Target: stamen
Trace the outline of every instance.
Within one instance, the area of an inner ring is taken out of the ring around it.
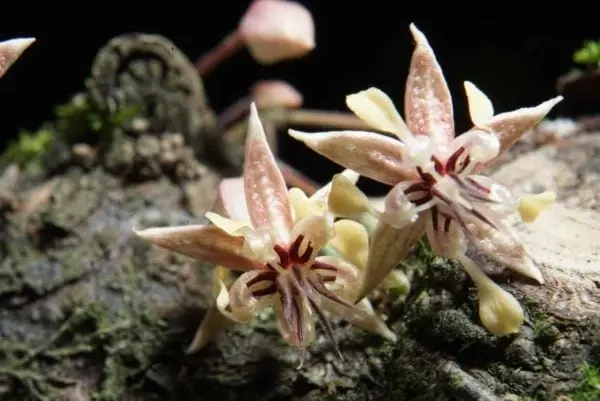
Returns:
[[[308,243],[304,251],[300,256],[300,247],[305,237],[303,235],[299,235],[293,242],[290,247],[289,252],[289,258],[292,263],[300,264],[304,264],[308,262],[311,258],[314,249],[311,245],[310,240]]]
[[[247,282],[246,285],[249,288],[262,281],[273,281],[276,277],[277,276],[276,272],[269,270],[268,270],[256,276],[252,279]]]
[[[277,290],[280,295],[281,304],[285,322],[288,324],[296,342],[298,349],[300,363],[298,369],[302,368],[305,357],[305,349],[303,328],[302,321],[302,310],[298,303],[298,295],[297,291],[294,291],[292,287],[276,281]]]
[[[463,162],[460,166],[457,172],[455,173],[461,174],[465,174],[467,170],[467,167],[470,167],[470,171],[474,165],[474,164],[471,163],[471,157],[467,154]]]
[[[325,285],[311,275],[307,278],[309,283],[319,294],[332,301],[347,307],[351,308],[355,307],[351,303],[340,297],[325,287]]]
[[[316,313],[318,320],[323,327],[325,331],[327,336],[332,344],[336,353],[341,360],[344,359],[333,331],[333,328],[329,319],[325,315],[314,299],[312,297],[308,297],[309,302],[313,311]]]
[[[470,177],[468,177],[466,178],[467,182],[475,186],[480,190],[487,193],[490,193],[490,188],[487,187],[479,183],[474,179]]]
[[[280,245],[276,244],[273,248],[279,257],[280,261],[280,265],[285,268],[287,268],[290,264],[290,257],[288,252]]]
[[[436,156],[432,156],[432,160],[434,163],[434,168],[437,173],[441,175],[444,175],[445,173],[445,169],[443,164]]]
[[[438,218],[438,209],[437,207],[433,207],[431,210],[432,225],[434,230],[434,231],[438,231],[438,223],[439,225]]]
[[[444,231],[446,234],[449,233],[450,227],[452,220],[449,215],[445,215],[444,218],[445,218],[444,223]]]
[[[276,286],[272,283],[269,287],[263,288],[261,289],[251,290],[251,294],[256,298],[262,297],[263,296],[270,295],[274,294],[277,290]]]
[[[415,192],[422,191],[428,191],[430,186],[423,182],[419,181],[409,185],[408,187],[404,189],[404,192],[407,196]]]
[[[334,348],[340,359],[344,359],[342,355],[335,337],[331,323],[320,307],[317,297],[315,295],[315,290],[310,281],[302,273],[299,268],[295,268],[293,271],[298,283],[305,293],[312,310],[315,312],[320,323],[323,327]]]
[[[432,174],[426,172],[419,166],[417,166],[416,169],[421,179],[427,183],[428,184],[432,185],[436,183],[436,180]]]
[[[466,150],[464,146],[461,146],[449,157],[446,163],[445,169],[446,171],[444,172],[454,172],[458,159],[465,151]]]

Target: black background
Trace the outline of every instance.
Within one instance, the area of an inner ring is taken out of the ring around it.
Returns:
[[[404,83],[413,46],[408,26],[412,21],[425,33],[436,53],[454,97],[458,131],[468,128],[462,80],[471,80],[491,98],[498,112],[528,105],[534,105],[555,95],[556,78],[573,67],[572,54],[584,40],[600,38],[600,21],[591,10],[574,3],[475,3],[468,5],[428,2],[413,4],[400,1],[371,0],[367,1],[304,0],[304,4],[312,11],[316,25],[317,49],[304,59],[269,67],[258,66],[244,50],[206,78],[205,84],[211,104],[218,110],[242,96],[254,80],[269,78],[285,79],[303,92],[306,107],[345,110],[344,95],[373,85],[381,88],[393,98],[401,111]],[[7,39],[18,36],[35,36],[37,41],[0,81],[0,114],[2,121],[0,148],[22,128],[34,129],[51,116],[54,104],[67,101],[71,94],[81,89],[96,51],[112,37],[125,32],[157,33],[168,37],[193,61],[235,28],[249,1],[197,1],[191,2],[53,3],[49,5],[11,3],[10,9],[4,3],[0,23],[0,39]],[[280,150],[282,157],[319,180],[324,180],[329,173],[337,169],[325,162],[314,165],[315,155],[287,138],[283,138]]]

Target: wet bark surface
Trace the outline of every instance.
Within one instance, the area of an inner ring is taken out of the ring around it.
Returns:
[[[419,246],[401,267],[414,273],[410,293],[403,301],[391,293],[382,291],[373,299],[400,339],[394,344],[334,320],[335,333],[345,360],[339,360],[323,335],[311,345],[304,366],[299,370],[296,350],[282,343],[270,312],[259,314],[250,325],[235,326],[194,356],[184,353],[211,300],[211,268],[203,263],[162,251],[133,237],[131,228],[204,222],[202,214],[211,206],[221,172],[190,156],[197,133],[185,131],[179,140],[165,134],[115,135],[109,145],[83,164],[77,157],[43,179],[5,169],[0,180],[0,399],[5,400],[317,400],[554,400],[563,393],[579,400],[599,399],[598,390],[582,382],[584,365],[600,365],[600,268],[598,260],[600,223],[598,208],[600,135],[584,135],[515,156],[496,171],[497,178],[520,191],[558,189],[560,202],[535,224],[516,228],[547,278],[547,285],[539,286],[519,281],[488,260],[478,261],[524,304],[528,319],[520,334],[502,338],[489,334],[478,322],[475,290],[460,266],[433,255],[424,244]]]

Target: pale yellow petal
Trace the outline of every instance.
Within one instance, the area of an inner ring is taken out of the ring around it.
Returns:
[[[360,118],[377,130],[396,134],[399,138],[403,140],[412,135],[390,98],[382,91],[376,88],[372,87],[371,88],[346,96],[346,103],[349,109]]]
[[[483,92],[472,83],[468,81],[464,81],[464,87],[467,97],[470,116],[475,127],[483,127],[487,121],[493,117],[494,113],[492,102]]]
[[[328,209],[335,215],[343,217],[355,217],[370,210],[370,204],[366,195],[348,179],[344,176],[339,174],[334,176],[331,183],[331,189],[328,200]]]
[[[334,235],[333,216],[323,213],[321,214],[312,214],[305,217],[296,223],[293,227],[291,237],[295,239],[301,236],[305,239],[302,242],[299,254],[302,254],[309,244],[313,250],[313,257],[316,256],[316,253],[325,246]]]
[[[212,224],[224,231],[228,234],[234,236],[241,236],[240,229],[244,227],[249,227],[249,222],[235,220],[224,217],[216,213],[210,212],[206,212],[205,216]]]
[[[330,241],[328,245],[333,247],[337,252],[349,262],[361,270],[365,268],[368,260],[369,242],[367,230],[359,223],[351,220],[343,219],[334,223],[335,233],[335,237]]]
[[[312,195],[311,195],[310,199],[314,201],[327,203],[328,196],[331,190],[332,183],[331,181],[322,187],[318,190]],[[360,177],[360,174],[350,169],[346,169],[339,174],[345,177],[349,180],[355,185]]]
[[[323,208],[319,207],[319,205],[307,196],[303,191],[298,188],[291,188],[288,192],[288,194],[293,213],[294,218],[294,222],[296,222],[311,214],[319,213],[323,212]]]

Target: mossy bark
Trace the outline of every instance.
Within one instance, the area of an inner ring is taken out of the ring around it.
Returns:
[[[596,242],[584,236],[599,232],[600,224],[591,197],[598,199],[598,163],[590,149],[600,150],[600,136],[587,136],[518,156],[497,172],[498,178],[520,189],[559,189],[563,205],[549,213],[541,226],[519,231],[529,245],[546,246],[532,253],[548,279],[545,287],[504,279],[504,285],[526,305],[527,323],[518,335],[500,338],[490,334],[478,323],[476,293],[460,266],[432,255],[425,246],[419,246],[402,266],[413,271],[411,291],[402,302],[383,290],[374,301],[400,339],[395,345],[334,319],[334,329],[345,360],[338,360],[331,345],[322,335],[311,345],[303,368],[299,369],[296,351],[282,342],[270,313],[260,314],[250,325],[234,326],[196,355],[184,354],[210,302],[211,267],[161,250],[132,237],[132,227],[203,222],[202,213],[213,203],[219,172],[191,158],[188,145],[160,145],[171,137],[116,135],[105,150],[83,162],[66,162],[42,180],[27,175],[18,177],[8,169],[0,180],[0,392],[1,400],[141,400],[421,400],[554,400],[563,393],[577,400],[600,400],[599,390],[584,379],[583,367],[600,364],[600,274]],[[573,232],[557,243],[548,227]],[[504,273],[487,260],[478,260],[490,273]],[[534,158],[535,169],[523,176],[527,158]],[[565,169],[553,179],[546,178],[558,165]],[[195,142],[195,133],[186,133],[186,143]]]

